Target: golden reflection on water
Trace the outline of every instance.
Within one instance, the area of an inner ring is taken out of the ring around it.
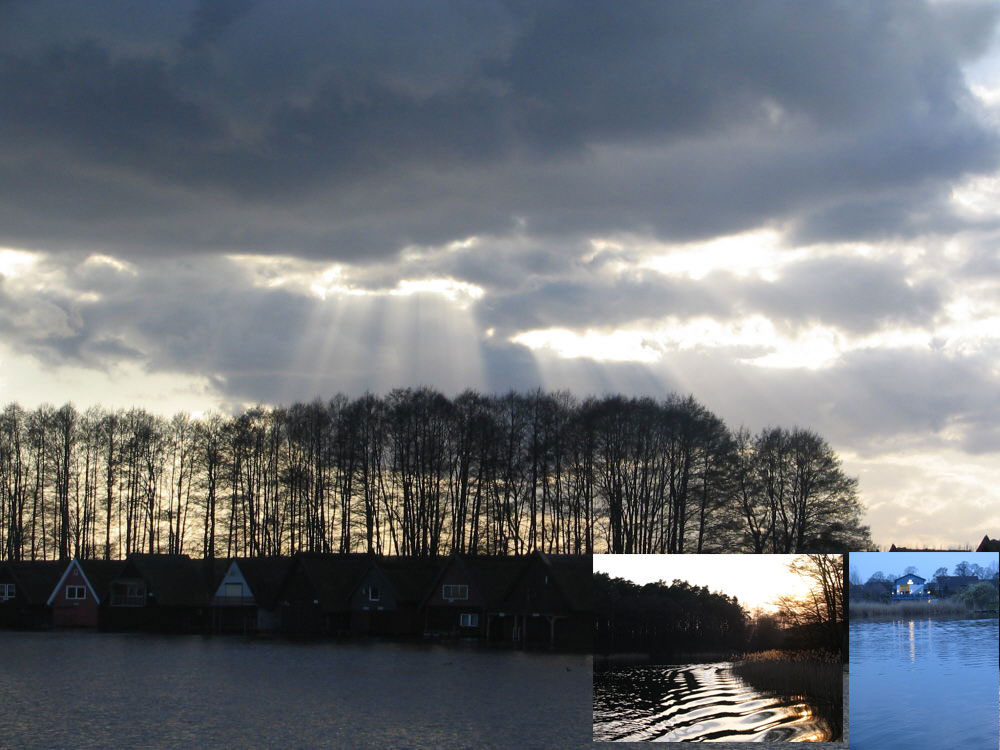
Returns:
[[[594,739],[598,741],[807,742],[832,741],[841,734],[834,728],[832,713],[838,708],[814,705],[802,695],[784,697],[755,690],[721,664],[675,667],[654,667],[615,671],[596,676]]]

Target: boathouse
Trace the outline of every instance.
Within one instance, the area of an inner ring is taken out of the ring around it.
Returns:
[[[101,625],[102,605],[106,603],[110,593],[111,582],[117,577],[124,565],[124,561],[108,560],[79,560],[74,558],[70,561],[56,585],[50,594],[46,604],[52,609],[52,625],[58,628],[85,628],[96,629]]]
[[[47,602],[54,586],[63,572],[65,563],[53,561],[9,561],[0,565],[0,625],[11,628],[24,629],[39,629],[52,627],[52,611]]]
[[[499,609],[489,612],[491,636],[495,639],[509,640],[519,645],[569,646],[589,648],[593,641],[592,592],[592,559],[586,555],[551,555],[537,552],[530,557],[504,597]]]
[[[351,596],[351,631],[355,633],[378,635],[418,635],[422,632],[423,621],[420,606],[434,582],[446,564],[446,559],[437,557],[396,557],[373,558],[368,569]]]
[[[286,633],[300,635],[345,634],[350,632],[351,596],[370,566],[373,556],[362,554],[331,554],[300,552],[293,557],[290,570],[277,598],[280,603],[281,630]]]
[[[228,560],[217,561],[225,572],[214,581],[214,590],[211,602],[211,623],[213,632],[271,632],[279,629],[281,624],[281,614],[277,599],[292,564],[292,557],[259,557],[255,558],[235,558]]]
[[[474,556],[454,555],[440,573],[424,601],[424,633],[432,635],[451,635],[465,637],[482,637],[494,641],[500,634],[491,634],[488,613],[501,611],[502,601],[527,560],[522,556]]]
[[[206,628],[212,560],[193,560],[187,555],[131,553],[119,573],[111,582],[106,621],[110,630],[156,630],[174,632],[203,632]]]

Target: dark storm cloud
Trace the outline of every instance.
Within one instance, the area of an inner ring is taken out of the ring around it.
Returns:
[[[5,4],[0,61],[0,185],[4,190],[1,242],[54,249],[104,246],[114,254],[235,250],[347,258],[390,257],[408,243],[435,244],[475,234],[507,235],[521,227],[540,237],[631,231],[675,239],[729,232],[781,220],[797,224],[804,237],[841,236],[869,201],[889,201],[893,191],[919,184],[910,201],[864,231],[875,235],[914,232],[913,216],[948,219],[941,186],[961,175],[994,167],[998,146],[966,89],[959,66],[985,49],[998,15],[993,4],[644,2],[640,3],[500,2],[456,6],[450,3],[289,3],[222,0],[137,7],[104,0],[82,10],[52,2]]]

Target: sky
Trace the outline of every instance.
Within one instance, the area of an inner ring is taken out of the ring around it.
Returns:
[[[998,564],[998,553],[954,552],[918,552],[912,553],[882,552],[880,553],[850,553],[848,565],[851,577],[856,572],[862,583],[867,582],[875,572],[881,572],[892,579],[904,575],[907,567],[912,566],[916,568],[917,574],[929,581],[940,567],[947,568],[948,575],[953,575],[955,566],[962,561],[979,565],[986,570],[992,566],[995,571]]]
[[[0,403],[141,406],[166,414],[300,401],[426,384],[443,392],[566,389],[578,394],[692,395],[732,427],[806,427],[827,439],[859,482],[875,542],[911,546],[976,544],[983,534],[1000,535],[1000,222],[1000,6],[991,0],[833,2],[571,2],[567,0],[454,2],[187,0],[153,3],[0,0]]]
[[[748,612],[758,607],[767,611],[776,611],[775,601],[781,596],[805,597],[810,591],[808,583],[799,576],[788,570],[788,565],[796,555],[594,555],[593,568],[595,572],[602,572],[640,584],[653,583],[661,580],[668,583],[678,580],[736,597]]]

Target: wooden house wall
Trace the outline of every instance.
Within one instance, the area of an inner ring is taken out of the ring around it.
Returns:
[[[60,582],[59,588],[52,602],[52,618],[54,627],[64,627],[97,628],[100,623],[100,609],[99,604],[78,565],[71,562],[67,577]],[[67,599],[67,590],[69,586],[84,587],[84,599]]]

